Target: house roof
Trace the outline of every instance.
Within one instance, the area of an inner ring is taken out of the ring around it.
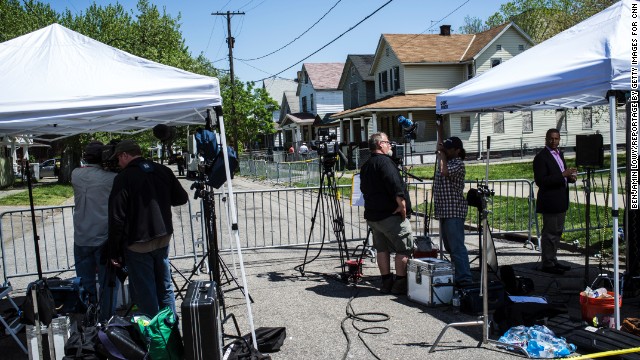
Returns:
[[[312,85],[315,90],[337,90],[341,74],[345,64],[343,63],[304,63],[303,66],[308,75]]]
[[[374,54],[364,55],[355,55],[351,54],[347,56],[347,59],[342,71],[338,86],[338,89],[343,89],[345,81],[348,79],[349,75],[350,68],[353,66],[356,70],[363,81],[375,81],[374,76],[369,74],[369,73],[374,60]]]
[[[287,91],[291,91],[295,92],[297,88],[297,81],[289,79],[277,77],[274,77],[263,80],[263,87],[267,92],[273,100],[281,99],[283,92]]]
[[[382,46],[387,43],[401,63],[457,63],[470,61],[476,57],[493,41],[508,29],[513,28],[532,44],[533,42],[522,30],[513,23],[509,22],[477,34],[454,34],[450,35],[430,34],[382,34],[377,47],[375,60],[371,68],[372,70],[382,54]]]
[[[412,94],[406,95],[405,94],[388,97],[366,105],[353,109],[347,110],[331,115],[331,119],[336,120],[336,119],[356,116],[367,115],[373,112],[382,111],[404,111],[411,110],[415,111],[420,110],[435,110],[436,103],[435,105],[436,94]]]
[[[295,90],[291,91],[285,91],[283,94],[283,102],[285,99],[287,103],[292,114],[293,113],[297,113],[300,111],[300,107],[299,98],[296,94]]]
[[[292,124],[305,125],[309,125],[313,124],[315,119],[316,119],[316,115],[309,113],[299,112],[297,113],[287,114],[283,121],[280,123],[280,127],[283,128],[287,125]]]

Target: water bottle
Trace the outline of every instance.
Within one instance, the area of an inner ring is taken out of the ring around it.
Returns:
[[[460,300],[459,291],[455,290],[454,291],[452,299],[452,306],[453,306],[455,311],[459,311],[460,305]]]

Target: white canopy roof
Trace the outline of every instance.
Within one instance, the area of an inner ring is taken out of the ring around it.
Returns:
[[[631,44],[632,40],[631,27],[631,3],[639,4],[637,0],[622,0],[601,12],[488,71],[445,92],[436,97],[436,112],[440,114],[467,112],[482,112],[553,108],[572,108],[607,104],[606,93],[610,90],[630,90],[631,82]]]
[[[203,124],[204,111],[208,107],[222,105],[218,79],[200,75],[150,61],[130,54],[99,42],[57,24],[53,25],[0,44],[0,135],[32,134],[36,136],[44,134],[57,134],[62,137],[80,133],[102,131],[113,132],[130,131],[152,127],[159,123],[172,125],[189,124]]]

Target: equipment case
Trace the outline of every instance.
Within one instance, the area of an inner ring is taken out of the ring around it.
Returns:
[[[412,301],[431,306],[446,304],[450,304],[453,296],[453,268],[450,262],[433,258],[421,258],[417,259],[410,259],[407,267],[408,297]]]
[[[181,305],[182,315],[182,325],[185,355],[185,359],[205,359],[218,360],[222,359],[222,332],[220,311],[216,286],[216,283],[211,281],[194,281],[188,286],[186,295]]]

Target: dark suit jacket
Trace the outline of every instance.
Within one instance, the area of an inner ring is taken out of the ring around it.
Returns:
[[[569,190],[561,171],[555,159],[549,150],[545,147],[536,155],[533,162],[534,178],[535,182],[539,189],[537,194],[536,213],[562,213],[567,211],[569,203]],[[560,155],[566,170],[566,164],[562,151]]]

